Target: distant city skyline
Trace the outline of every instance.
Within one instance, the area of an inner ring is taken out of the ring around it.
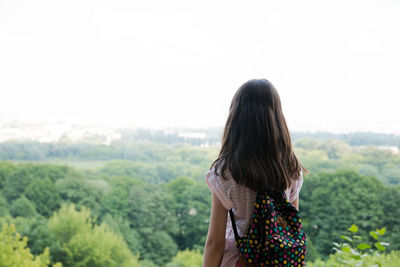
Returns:
[[[73,0],[65,2],[47,0],[29,1],[1,0],[0,8],[0,120],[18,120],[26,122],[100,124],[112,127],[134,127],[155,128],[178,127],[223,127],[227,116],[231,98],[241,84],[251,78],[267,78],[275,85],[281,97],[284,112],[290,131],[327,131],[335,133],[362,131],[400,134],[400,81],[398,75],[400,65],[400,2],[388,0],[320,1],[315,0],[275,2],[265,1],[207,1],[195,2],[179,0],[163,1],[81,1]]]

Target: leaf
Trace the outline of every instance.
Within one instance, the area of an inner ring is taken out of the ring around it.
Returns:
[[[372,231],[371,230],[370,235],[376,240],[378,240],[378,236],[376,232]]]
[[[358,244],[357,248],[361,250],[363,250],[371,248],[371,245],[363,243],[359,244]]]
[[[386,228],[385,227],[381,229],[377,229],[377,231],[380,235],[384,235],[386,231]]]
[[[340,258],[337,259],[343,263],[348,264],[352,264],[353,262],[354,261],[350,261]]]
[[[343,263],[348,264],[352,263],[350,262],[345,260],[339,257],[338,260],[342,262]]]
[[[381,251],[385,251],[386,249],[383,245],[382,246],[380,242],[377,242],[374,244],[377,249]]]
[[[333,242],[333,245],[336,247],[341,247],[341,245],[339,243],[335,242]]]
[[[344,252],[350,252],[351,251],[350,247],[344,246],[342,248],[343,253]]]
[[[359,232],[358,231],[358,227],[357,226],[353,224],[350,228],[346,229],[349,231],[353,233]]]
[[[361,256],[361,255],[358,251],[358,250],[351,248],[351,252],[353,255],[357,255]]]
[[[341,238],[349,242],[353,242],[353,241],[350,237],[343,235],[341,235]]]
[[[380,241],[381,245],[385,246],[389,246],[390,244],[385,242],[381,242]]]
[[[363,238],[361,236],[355,235],[353,237],[354,239],[358,239],[361,240]]]
[[[359,255],[353,255],[352,258],[356,260],[360,260],[363,258]]]

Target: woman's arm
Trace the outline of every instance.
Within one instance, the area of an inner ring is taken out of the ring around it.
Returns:
[[[204,249],[203,267],[216,267],[220,266],[224,250],[225,244],[225,235],[227,219],[227,210],[223,206],[213,191],[212,196],[212,204],[210,220],[207,238]]]

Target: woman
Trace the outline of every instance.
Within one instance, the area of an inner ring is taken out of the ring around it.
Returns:
[[[278,92],[270,82],[264,79],[255,79],[247,82],[240,87],[234,96],[231,104],[228,118],[225,125],[220,153],[205,176],[208,185],[212,193],[212,204],[209,228],[205,246],[203,266],[208,267],[218,266],[227,267],[240,266],[239,254],[235,246],[235,239],[231,223],[228,219],[228,211],[232,209],[236,220],[236,224],[239,235],[243,235],[248,227],[254,207],[254,202],[258,191],[269,190],[285,192],[290,202],[298,209],[299,201],[299,194],[303,181],[303,171],[308,172],[300,163],[293,151],[290,136],[282,110]]]

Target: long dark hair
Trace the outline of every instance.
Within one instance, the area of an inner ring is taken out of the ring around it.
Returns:
[[[254,191],[268,190],[283,191],[291,186],[293,179],[298,179],[301,172],[309,172],[301,164],[294,153],[288,128],[283,114],[279,95],[274,86],[267,79],[254,79],[246,82],[237,91],[232,100],[228,118],[226,122],[223,134],[221,147],[218,158],[214,161],[211,167],[215,167],[215,173],[226,179],[225,171],[229,170],[232,177],[238,184],[242,184]]]

